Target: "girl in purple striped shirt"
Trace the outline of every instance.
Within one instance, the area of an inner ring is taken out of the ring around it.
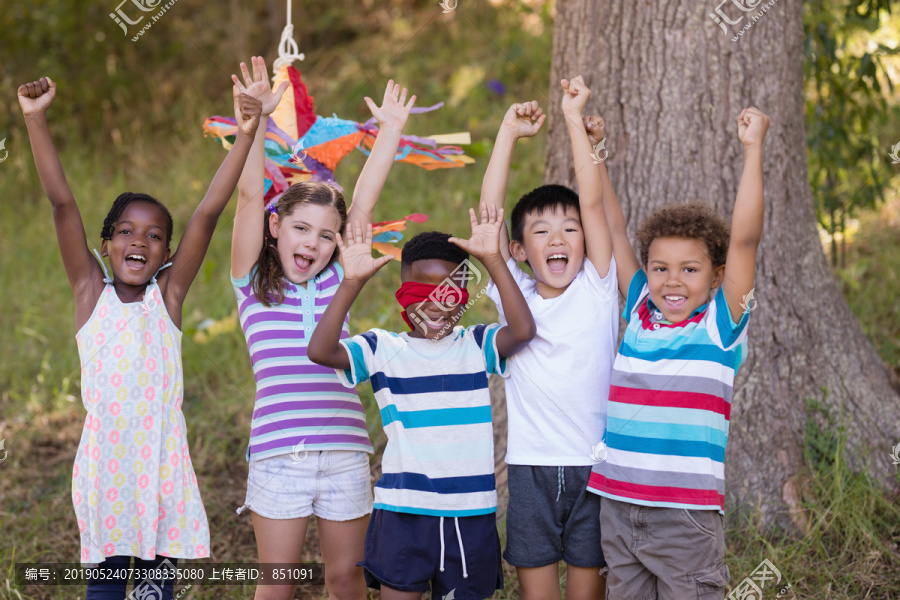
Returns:
[[[249,470],[247,497],[239,512],[250,509],[261,563],[300,563],[309,517],[316,514],[329,597],[364,599],[367,591],[361,567],[356,566],[363,558],[364,542],[372,501],[368,453],[373,451],[367,432],[364,410],[355,391],[342,387],[334,370],[316,365],[307,358],[307,344],[315,327],[343,277],[336,240],[347,223],[372,224],[372,212],[391,167],[415,96],[406,101],[407,91],[388,81],[381,108],[368,97],[364,98],[381,129],[358,180],[349,213],[340,190],[325,183],[305,182],[292,185],[268,210],[264,210],[264,145],[267,117],[277,107],[285,84],[273,93],[263,58],[252,58],[252,75],[242,62],[243,83],[234,77],[238,89],[263,101],[261,123],[240,181],[232,244],[231,273],[241,321],[253,367],[257,389],[248,450]],[[257,586],[255,599],[294,598],[294,584]],[[345,319],[341,338],[349,336],[348,323]]]

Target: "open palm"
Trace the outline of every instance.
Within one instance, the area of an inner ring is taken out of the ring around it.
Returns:
[[[491,204],[480,203],[481,220],[480,224],[474,209],[469,209],[472,234],[468,240],[453,237],[449,238],[450,242],[455,244],[483,262],[485,257],[494,254],[499,254],[499,242],[500,230],[503,224],[503,209]]]
[[[232,79],[239,93],[245,93],[261,101],[262,105],[262,115],[267,116],[274,112],[288,86],[288,82],[282,82],[278,89],[273,91],[269,82],[268,71],[265,61],[262,57],[251,57],[252,75],[248,70],[246,63],[240,63],[243,83],[236,75],[232,75]]]
[[[365,282],[393,258],[389,255],[376,258],[372,257],[372,225],[368,224],[364,231],[359,222],[347,225],[346,232],[346,243],[342,236],[338,234],[338,245],[340,252],[340,261],[344,271],[344,279]]]
[[[366,102],[372,114],[382,127],[390,127],[402,130],[414,105],[416,98],[415,94],[407,100],[407,88],[402,88],[391,79],[386,87],[383,101],[381,107],[376,106],[371,98],[365,97]]]

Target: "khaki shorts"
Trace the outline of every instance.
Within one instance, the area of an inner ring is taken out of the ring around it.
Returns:
[[[718,511],[647,507],[618,501],[602,497],[600,515],[602,549],[609,568],[607,575],[607,600],[723,600],[729,572],[724,562],[724,523],[722,515]]]

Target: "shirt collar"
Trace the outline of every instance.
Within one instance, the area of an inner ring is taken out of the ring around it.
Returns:
[[[670,321],[666,320],[661,310],[658,309],[652,301],[648,292],[646,302],[646,306],[652,322],[664,324],[672,324]],[[684,320],[687,321],[699,314],[703,313],[707,308],[710,302],[707,302],[696,309]]]

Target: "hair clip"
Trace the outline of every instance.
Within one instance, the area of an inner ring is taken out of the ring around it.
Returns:
[[[272,214],[277,214],[277,208],[276,206],[277,202],[273,202],[273,203],[267,206],[266,209],[267,210]]]

